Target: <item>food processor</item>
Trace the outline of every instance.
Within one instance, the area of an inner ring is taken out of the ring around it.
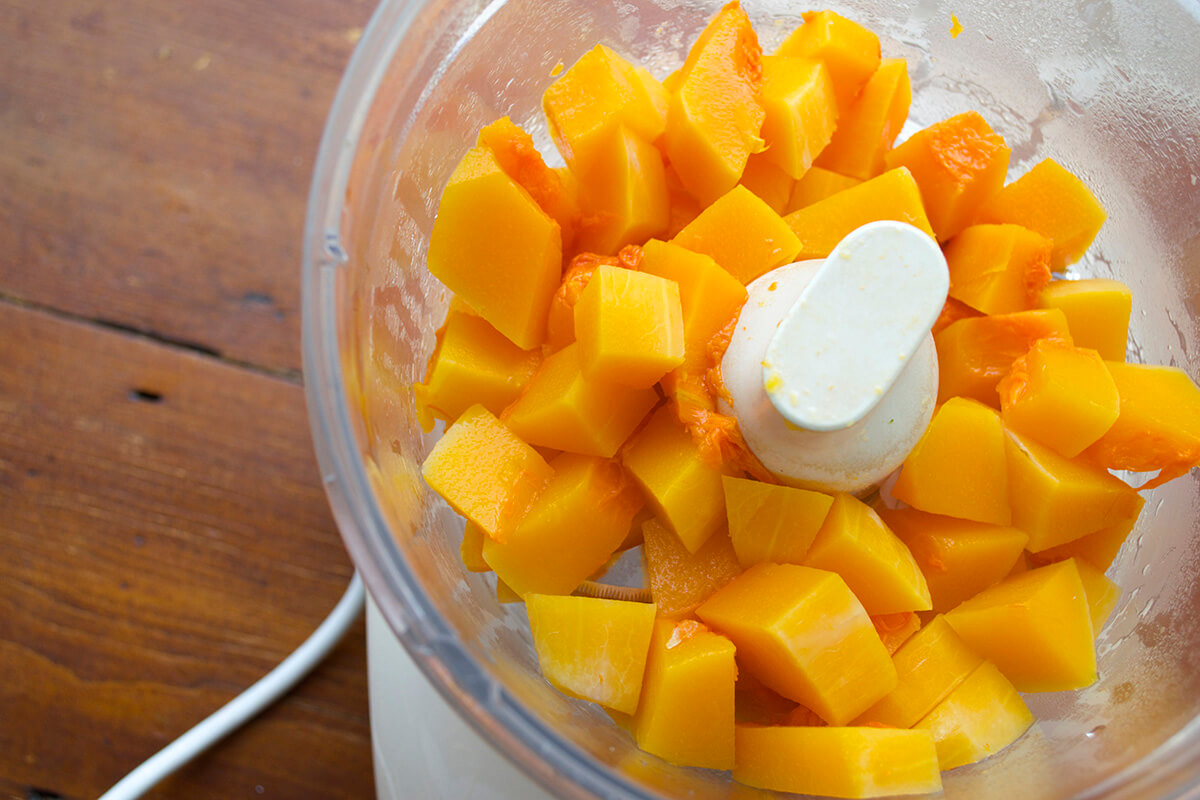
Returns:
[[[418,426],[410,386],[420,380],[450,297],[424,267],[424,253],[443,185],[480,127],[505,114],[527,130],[551,164],[558,160],[540,111],[540,96],[558,65],[569,65],[598,42],[638,61],[660,78],[681,65],[688,46],[720,3],[673,0],[387,1],[378,8],[350,63],[327,124],[309,202],[303,265],[304,372],[316,449],[335,518],[372,599],[368,613],[371,712],[379,797],[766,798],[776,795],[734,783],[727,773],[677,768],[643,752],[598,707],[562,695],[541,678],[521,604],[499,603],[493,577],[466,572],[457,554],[464,523],[421,482],[419,464],[436,439]],[[1050,156],[1081,177],[1108,210],[1109,219],[1086,257],[1067,276],[1116,278],[1134,291],[1128,360],[1179,366],[1195,378],[1200,372],[1200,5],[1193,0],[1061,0],[1014,2],[864,0],[827,6],[879,33],[885,56],[907,58],[914,94],[907,133],[956,113],[977,109],[1012,148],[1010,181]],[[954,798],[1200,798],[1200,482],[1194,472],[1146,494],[1146,510],[1109,573],[1123,590],[1116,611],[1098,640],[1100,681],[1078,692],[1026,696],[1038,722],[1014,745],[984,762],[944,773],[945,795]],[[744,1],[767,53],[799,24],[806,5]]]

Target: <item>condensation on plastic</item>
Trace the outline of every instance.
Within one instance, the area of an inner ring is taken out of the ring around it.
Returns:
[[[718,4],[660,0],[497,0],[493,2],[383,2],[356,49],[327,124],[309,202],[303,264],[304,366],[314,440],[333,509],[347,546],[388,623],[435,688],[488,740],[552,792],[566,798],[754,798],[772,795],[733,784],[725,774],[675,768],[641,752],[598,708],[562,696],[540,679],[520,606],[498,604],[490,578],[465,572],[457,556],[462,524],[422,483],[418,465],[434,439],[419,432],[408,386],[420,379],[449,295],[422,267],[426,243],[442,186],[481,126],[505,113],[530,130],[543,153],[554,156],[538,104],[555,64],[569,64],[598,41],[641,60],[660,78],[681,64],[686,47]],[[1195,3],[1078,0],[1016,3],[925,0],[903,4],[866,0],[832,6],[880,32],[885,56],[907,57],[914,88],[911,129],[968,109],[979,109],[1013,147],[1013,176],[1050,155],[1081,176],[1095,190],[1111,216],[1089,255],[1070,275],[1121,278],[1135,291],[1130,360],[1174,364],[1197,376],[1200,354],[1200,9]],[[1194,473],[1149,493],[1146,512],[1110,573],[1124,589],[1115,614],[1099,641],[1100,681],[1083,692],[1028,697],[1040,722],[1018,744],[986,762],[944,776],[950,798],[1200,797],[1200,486]],[[768,51],[801,21],[794,3],[745,2]],[[951,13],[964,25],[958,39],[950,36]]]

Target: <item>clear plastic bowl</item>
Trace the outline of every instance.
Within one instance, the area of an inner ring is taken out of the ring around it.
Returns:
[[[419,464],[433,442],[416,425],[409,386],[420,379],[449,296],[422,264],[442,185],[482,125],[506,113],[532,132],[544,155],[555,157],[538,105],[556,63],[569,64],[598,41],[638,59],[661,77],[681,63],[688,45],[719,3],[672,0],[531,0],[388,2],[379,7],[348,68],[325,131],[309,203],[303,266],[304,371],[316,448],[332,506],[348,548],[385,618],[434,687],[487,739],[549,790],[563,797],[768,797],[715,772],[675,768],[641,752],[597,707],[563,697],[540,678],[520,606],[497,604],[490,578],[465,572],[457,554],[462,522],[420,481]],[[1109,220],[1076,274],[1122,279],[1135,290],[1130,360],[1177,365],[1196,376],[1200,355],[1200,9],[1196,1],[1067,0],[1018,2],[939,0],[898,3],[866,0],[833,7],[880,33],[885,55],[907,57],[915,95],[910,119],[921,126],[968,109],[978,109],[1013,147],[1012,176],[1050,155],[1081,176],[1109,210]],[[1015,745],[984,763],[947,773],[944,792],[954,798],[1200,797],[1200,486],[1194,473],[1149,493],[1146,512],[1110,573],[1124,589],[1117,611],[1099,640],[1100,682],[1080,692],[1028,697],[1039,723]],[[799,22],[799,7],[782,1],[745,3],[768,52]],[[952,13],[965,30],[951,38]]]

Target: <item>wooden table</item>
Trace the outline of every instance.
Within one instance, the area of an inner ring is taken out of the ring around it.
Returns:
[[[302,641],[335,604],[353,572],[328,510],[313,456],[300,377],[300,242],[305,200],[322,125],[342,70],[373,8],[373,0],[0,0],[0,798],[94,798],[133,767],[257,679]],[[152,793],[159,798],[373,798],[362,623],[335,653],[290,697]]]

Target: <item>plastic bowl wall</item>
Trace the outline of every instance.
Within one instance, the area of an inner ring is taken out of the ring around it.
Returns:
[[[770,797],[733,783],[726,774],[675,768],[641,752],[598,708],[563,697],[540,678],[520,605],[499,605],[488,577],[465,572],[457,554],[463,523],[420,481],[419,464],[434,440],[416,425],[409,386],[421,378],[449,297],[424,268],[425,247],[443,184],[481,126],[506,113],[531,132],[546,157],[557,160],[539,111],[540,95],[557,63],[569,64],[598,41],[640,60],[661,78],[681,63],[687,46],[719,4],[663,0],[499,0],[492,2],[384,2],[359,44],[328,121],[310,200],[304,252],[304,365],[314,438],[333,510],[350,551],[389,624],[436,689],[510,759],[560,797]],[[1196,376],[1200,352],[1200,5],[1104,0],[885,3],[865,1],[832,6],[880,33],[885,56],[907,57],[915,95],[910,119],[919,127],[968,109],[978,109],[1011,145],[1014,177],[1049,155],[1080,175],[1096,192],[1111,216],[1089,255],[1071,274],[1121,279],[1135,291],[1130,360],[1177,365]],[[1148,494],[1147,510],[1110,573],[1124,589],[1117,611],[1099,640],[1100,681],[1084,691],[1028,698],[1040,721],[1030,733],[996,758],[945,775],[946,795],[953,798],[1177,797],[1200,794],[1200,526],[1200,486],[1194,473]],[[746,2],[767,52],[800,22],[798,7],[786,2]],[[950,35],[952,13],[965,28],[956,39]]]

